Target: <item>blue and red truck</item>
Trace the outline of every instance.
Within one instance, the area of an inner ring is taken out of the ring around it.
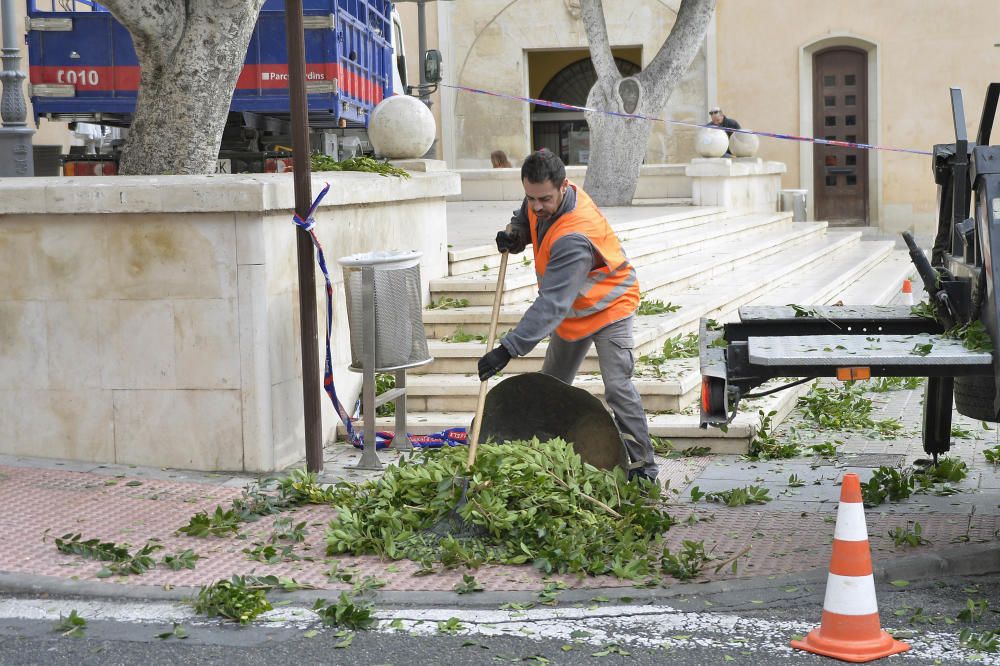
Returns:
[[[401,26],[391,0],[302,0],[305,32],[306,84],[313,150],[336,156],[370,150],[365,130],[370,112],[385,96],[406,92]],[[141,69],[129,33],[106,8],[90,0],[28,0],[27,33],[30,93],[35,119],[43,118],[125,129],[130,125],[137,97]],[[281,172],[291,167],[289,114],[288,71],[283,0],[266,0],[260,13],[234,93],[219,156],[219,172]],[[109,175],[117,173],[120,139],[96,154],[71,153],[63,158],[65,175]]]

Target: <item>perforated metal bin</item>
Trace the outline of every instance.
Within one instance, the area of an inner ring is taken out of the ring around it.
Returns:
[[[392,401],[395,405],[396,432],[390,445],[397,450],[412,450],[406,431],[406,369],[433,361],[429,354],[423,325],[419,263],[422,253],[414,251],[365,253],[339,259],[344,271],[352,354],[351,369],[363,374],[362,403],[364,418],[363,453],[357,467],[361,469],[381,469],[382,465],[376,454],[375,413],[377,406]],[[376,396],[375,372],[394,372],[396,387]]]
[[[374,371],[382,372],[420,365],[431,361],[422,319],[420,272],[419,264],[422,253],[414,251],[400,252],[371,252],[344,257],[338,260],[343,268],[347,299],[353,370],[367,368],[366,355],[374,349]],[[366,349],[365,317],[371,317],[374,313],[374,331],[370,341],[372,345]]]

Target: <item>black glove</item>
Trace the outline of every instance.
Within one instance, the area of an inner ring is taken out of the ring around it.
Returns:
[[[491,351],[487,353],[478,360],[478,367],[479,377],[481,381],[485,381],[499,372],[507,365],[511,358],[510,354],[505,347],[501,344]]]
[[[521,227],[512,224],[507,226],[505,230],[502,230],[497,233],[496,240],[497,247],[499,252],[508,252],[514,254],[520,253],[525,250],[527,244],[531,239],[525,238],[526,230]]]
[[[518,244],[518,240],[514,235],[504,231],[497,231],[496,242],[497,248],[500,253],[511,252]],[[523,244],[521,247],[523,251]]]

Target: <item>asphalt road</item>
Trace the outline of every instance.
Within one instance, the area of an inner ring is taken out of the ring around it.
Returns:
[[[271,615],[245,628],[196,616],[185,606],[161,602],[151,603],[13,598],[0,598],[0,661],[1,665],[42,664],[46,666],[97,664],[391,664],[398,666],[519,663],[526,664],[814,664],[835,662],[787,648],[788,640],[816,625],[822,608],[823,584],[793,584],[786,579],[737,590],[675,598],[652,605],[624,605],[600,600],[537,607],[519,612],[482,608],[377,608],[383,625],[379,631],[345,632],[321,625],[304,605],[279,606]],[[960,630],[1000,629],[1000,576],[911,581],[905,586],[880,585],[878,591],[883,627],[906,634],[914,649],[885,663],[938,664],[1000,664],[1000,652],[988,654],[958,646]],[[54,619],[72,609],[89,620],[82,638],[65,637],[53,631]],[[956,619],[972,599],[993,602],[974,623]],[[189,638],[156,638],[172,629],[177,621]],[[462,623],[454,635],[441,630],[452,616]]]

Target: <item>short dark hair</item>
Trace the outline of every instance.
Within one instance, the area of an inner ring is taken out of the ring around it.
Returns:
[[[521,179],[534,184],[541,184],[549,180],[558,188],[566,179],[565,165],[559,157],[547,149],[543,148],[532,153],[524,160],[521,169]]]

